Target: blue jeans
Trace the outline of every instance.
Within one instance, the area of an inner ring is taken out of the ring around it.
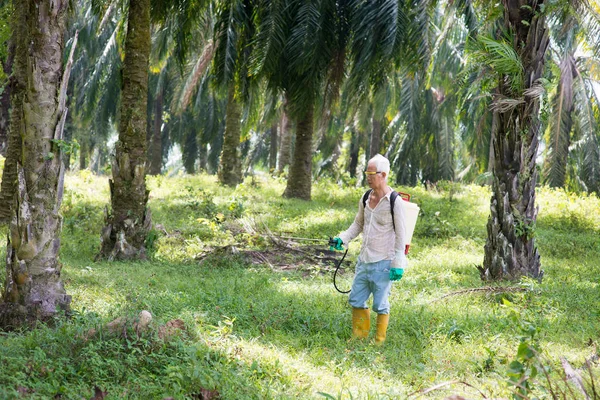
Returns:
[[[370,295],[373,294],[373,303],[372,310],[378,314],[389,314],[390,305],[388,299],[391,289],[391,283],[389,276],[391,260],[383,260],[373,263],[364,263],[359,259],[357,265],[350,295],[349,296],[349,302],[352,307],[367,309],[367,301]]]

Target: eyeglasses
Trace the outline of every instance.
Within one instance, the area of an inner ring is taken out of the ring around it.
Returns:
[[[365,171],[364,174],[368,176],[376,175],[377,174],[381,173],[381,171]]]

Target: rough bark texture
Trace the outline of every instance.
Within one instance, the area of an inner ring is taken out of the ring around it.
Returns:
[[[369,159],[378,154],[380,150],[381,134],[381,129],[382,125],[380,121],[373,117],[372,122],[372,131],[370,136],[369,153]]]
[[[523,97],[524,103],[506,112],[498,112],[498,126],[492,137],[495,155],[493,168],[494,178],[492,188],[491,211],[487,226],[488,236],[485,248],[484,266],[480,269],[482,280],[517,279],[523,275],[541,279],[543,272],[540,267],[540,257],[533,237],[537,213],[535,202],[535,189],[538,176],[535,161],[539,143],[539,100],[537,96],[530,97],[526,95]],[[513,45],[520,57],[524,68],[524,89],[531,88],[542,75],[545,54],[548,44],[548,34],[543,13],[538,8],[544,1],[534,0],[504,0],[506,30],[514,32]],[[499,93],[508,97],[515,96],[502,77],[500,81]]]
[[[226,111],[226,122],[224,138],[218,173],[218,178],[220,183],[231,186],[235,186],[242,181],[241,164],[241,159],[239,147],[240,145],[240,134],[241,128],[240,124],[241,112],[241,108],[239,103],[235,96],[235,86],[231,84],[228,93],[228,101]]]
[[[157,96],[154,103],[154,119],[153,124],[151,145],[150,170],[150,175],[160,175],[162,170],[162,140],[163,108],[163,95],[161,91]]]
[[[151,216],[147,204],[149,192],[145,186],[146,164],[147,96],[150,43],[150,0],[131,0],[129,4],[128,24],[125,45],[125,57],[122,73],[123,80],[122,85],[121,115],[119,125],[119,138],[115,146],[116,156],[112,165],[113,180],[109,180],[112,212],[106,214],[106,225],[103,229],[101,251],[98,257],[110,260],[146,259],[145,241],[151,226]]]
[[[277,122],[272,124],[270,131],[269,155],[269,170],[274,171],[276,167],[277,159],[278,134],[278,126]]]
[[[285,167],[289,165],[291,156],[291,122],[289,118],[286,109],[285,104],[281,119],[280,137],[279,144],[279,151],[277,165],[277,170],[280,174],[284,172]]]
[[[311,200],[312,166],[313,151],[312,147],[313,129],[313,118],[314,106],[311,105],[304,115],[300,116],[296,122],[296,137],[293,158],[287,182],[286,188],[283,195],[288,198],[297,198],[307,200]]]
[[[0,305],[0,326],[8,329],[35,321],[51,319],[60,309],[68,313],[71,299],[66,293],[60,276],[61,265],[58,259],[62,219],[58,211],[62,200],[64,176],[64,166],[59,147],[52,140],[62,140],[66,112],[66,86],[69,68],[64,75],[62,60],[65,41],[67,0],[23,0],[15,10],[16,18],[22,25],[18,25],[15,71],[20,87],[16,95],[21,97],[19,101],[13,101],[11,120],[17,123],[10,127],[21,137],[23,146],[17,161],[17,183],[7,248],[7,278],[3,296],[4,304]]]
[[[15,45],[14,44],[14,38],[11,38],[7,45],[7,58],[2,66],[5,74],[9,78],[4,87],[1,95],[0,96],[0,155],[6,158],[7,146],[8,148],[9,125],[10,98],[11,94],[12,79],[10,78],[12,73],[12,67],[14,60]]]
[[[12,76],[6,90],[10,93],[10,97],[2,95],[3,117],[8,114],[8,106],[22,110],[27,64],[27,41],[23,39],[27,33],[26,14],[20,10],[15,10],[12,18],[14,28],[11,40],[12,56]],[[12,205],[17,177],[17,160],[21,152],[21,139],[20,135],[22,112],[14,113],[7,119],[6,129],[6,147],[2,153],[5,158],[0,191],[0,224],[6,224],[10,221]]]

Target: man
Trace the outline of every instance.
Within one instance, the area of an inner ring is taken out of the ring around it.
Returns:
[[[370,328],[370,312],[367,305],[368,298],[373,295],[373,311],[377,313],[376,344],[383,344],[386,337],[390,307],[388,299],[392,281],[400,280],[407,265],[405,254],[405,226],[403,205],[400,198],[395,199],[393,214],[391,210],[391,196],[393,191],[387,183],[390,167],[389,160],[378,154],[369,160],[365,174],[371,190],[363,206],[363,197],[359,200],[358,212],[352,225],[333,240],[337,245],[346,244],[363,232],[363,240],[356,268],[355,276],[349,298],[349,302],[352,307],[352,337],[362,339],[368,337]]]

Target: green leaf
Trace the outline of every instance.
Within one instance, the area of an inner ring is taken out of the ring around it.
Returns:
[[[532,359],[535,355],[534,351],[531,348],[527,342],[523,342],[519,345],[517,353],[517,358],[524,360]]]
[[[509,366],[509,373],[517,374],[521,374],[525,370],[523,364],[518,361],[514,360],[516,361],[511,362]]]

